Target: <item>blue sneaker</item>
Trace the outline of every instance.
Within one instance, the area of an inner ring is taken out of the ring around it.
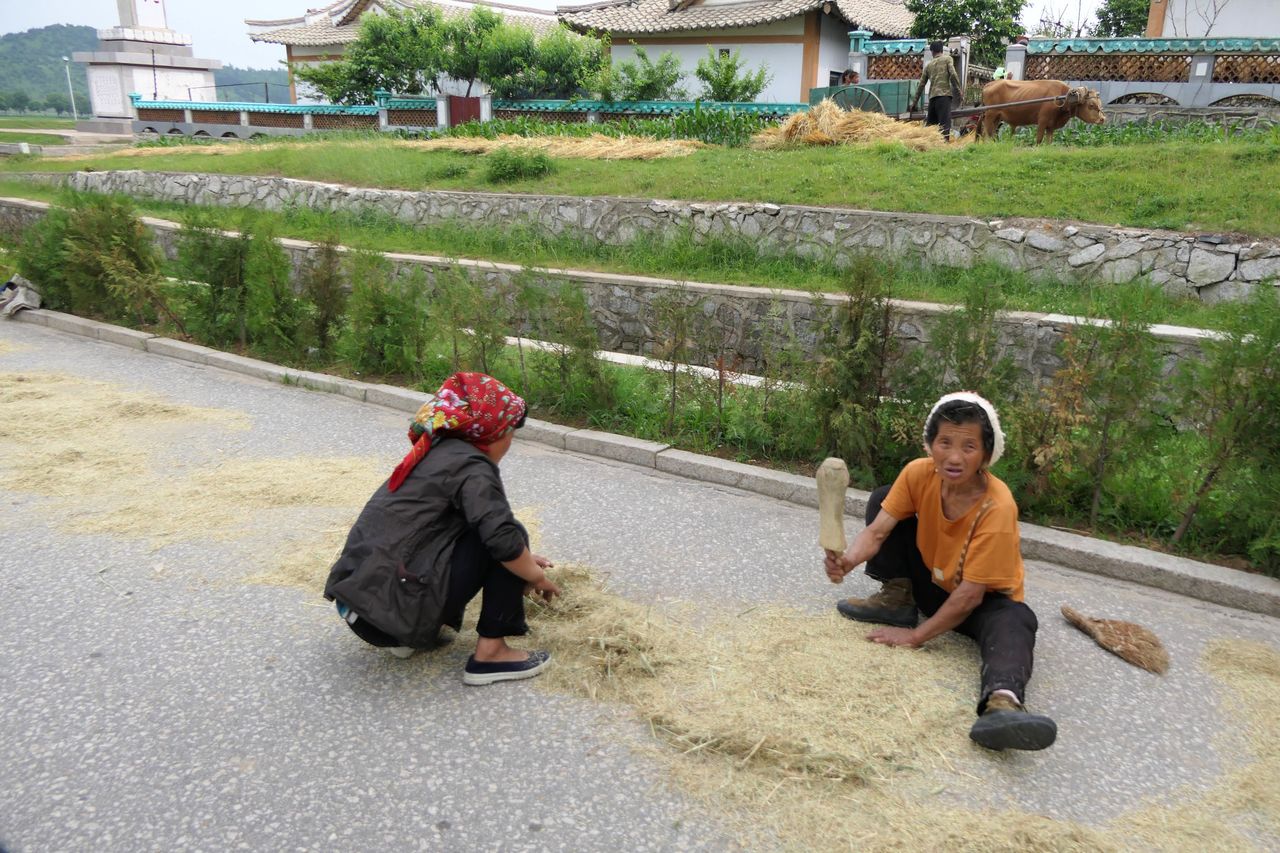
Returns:
[[[474,655],[470,656],[464,668],[463,683],[472,686],[485,685],[503,681],[527,679],[537,675],[550,663],[550,654],[545,651],[531,651],[525,660],[510,662],[480,662],[475,659]]]

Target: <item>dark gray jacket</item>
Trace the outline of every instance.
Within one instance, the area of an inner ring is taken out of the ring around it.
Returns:
[[[457,540],[470,528],[474,528],[494,559],[500,562],[516,559],[527,545],[527,534],[512,513],[496,465],[470,443],[452,437],[438,441],[393,494],[384,483],[367,503],[348,536],[343,552],[332,568],[324,590],[325,598],[342,600],[362,618],[411,647],[431,649],[436,643],[449,585],[450,561]]]

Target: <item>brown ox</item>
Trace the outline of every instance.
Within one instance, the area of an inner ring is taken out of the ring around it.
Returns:
[[[1099,92],[1082,88],[1072,89],[1065,82],[1054,80],[996,80],[984,85],[982,92],[982,105],[994,107],[984,112],[981,132],[986,138],[993,139],[1002,121],[1015,128],[1028,125],[1037,125],[1036,144],[1042,142],[1046,135],[1051,143],[1054,132],[1064,126],[1074,116],[1088,123],[1105,123]],[[1006,107],[999,105],[1050,97],[1060,100]]]

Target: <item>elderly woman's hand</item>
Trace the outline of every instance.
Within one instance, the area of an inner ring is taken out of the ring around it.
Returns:
[[[544,575],[542,579],[538,581],[526,584],[524,594],[531,597],[541,597],[544,602],[548,602],[555,597],[561,594],[560,588],[553,582]]]

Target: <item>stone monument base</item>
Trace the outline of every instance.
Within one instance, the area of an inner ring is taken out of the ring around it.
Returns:
[[[82,119],[76,122],[75,131],[105,134],[133,135],[132,120],[125,118],[93,118],[91,119]]]

